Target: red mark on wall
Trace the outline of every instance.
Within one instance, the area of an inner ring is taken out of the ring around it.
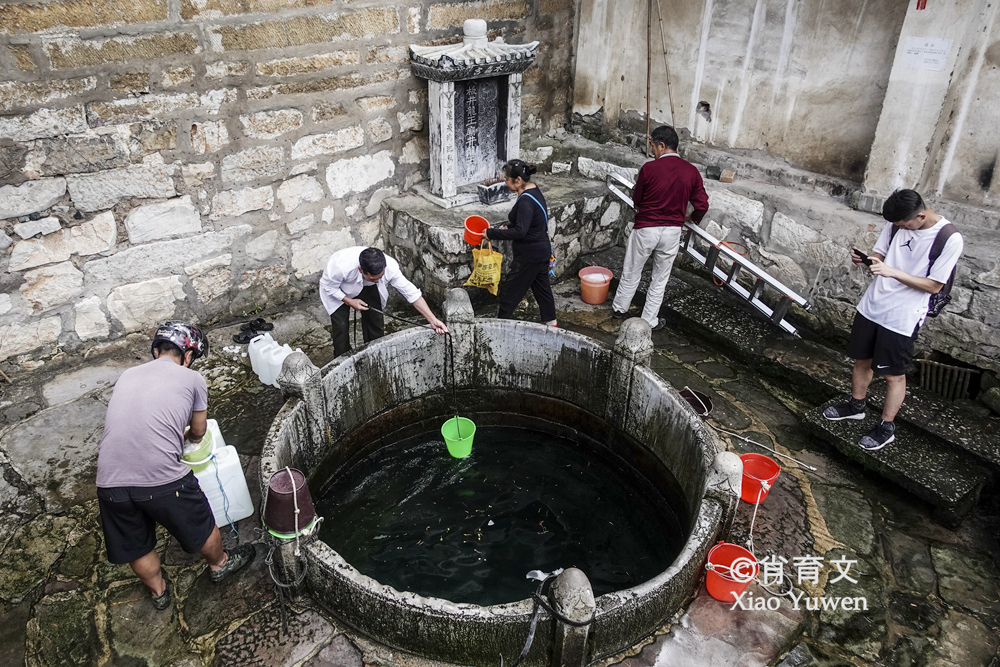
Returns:
[[[922,10],[926,9],[926,0],[917,0],[916,9],[917,10]]]

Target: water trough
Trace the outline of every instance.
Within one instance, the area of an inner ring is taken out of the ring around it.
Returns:
[[[614,349],[579,334],[532,323],[475,318],[464,290],[451,290],[444,308],[455,347],[455,379],[464,413],[475,414],[477,423],[502,423],[500,408],[553,433],[583,432],[638,469],[660,466],[672,473],[683,508],[687,534],[676,560],[653,578],[632,587],[599,595],[591,605],[592,622],[583,630],[560,623],[544,612],[525,665],[582,665],[617,653],[652,633],[682,606],[697,584],[708,550],[730,524],[739,494],[742,468],[737,455],[719,451],[714,437],[682,397],[647,367],[652,348],[648,325],[638,319],[626,321]],[[261,480],[288,465],[306,472],[313,494],[340,469],[375,449],[453,415],[453,399],[444,369],[444,341],[428,329],[416,328],[391,335],[317,370],[301,352],[288,356],[277,381],[289,399],[272,423],[260,460]],[[361,573],[325,542],[313,540],[301,550],[309,566],[305,582],[312,597],[340,620],[378,643],[429,659],[468,665],[513,664],[528,635],[533,608],[531,599],[488,606],[455,602],[394,589]],[[580,583],[554,585],[555,608],[569,609],[575,601],[558,597]],[[289,568],[288,550],[279,550]]]

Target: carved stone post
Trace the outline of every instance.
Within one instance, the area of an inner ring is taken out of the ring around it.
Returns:
[[[429,80],[428,85],[430,149],[431,190],[435,194],[445,197],[454,197],[457,191],[455,172],[456,166],[455,107],[454,103],[455,85],[453,81],[439,81]]]
[[[609,423],[624,430],[626,424],[632,376],[635,366],[649,366],[653,348],[650,325],[641,318],[630,318],[622,324],[619,336],[614,346],[615,353],[612,362],[608,391],[609,398],[605,415]]]
[[[313,444],[312,449],[321,449],[329,440],[329,423],[326,400],[320,371],[303,352],[290,353],[284,360],[277,381],[285,397],[296,397],[304,402],[306,409],[310,440]]]
[[[706,495],[718,501],[723,508],[722,535],[730,533],[741,491],[743,467],[742,461],[737,453],[726,451],[720,451],[716,456],[708,475]]]
[[[586,623],[593,619],[596,608],[596,604],[591,585],[587,577],[580,569],[568,568],[558,576],[552,586],[549,596],[554,610],[562,616],[576,623]],[[556,667],[586,667],[588,660],[587,642],[590,625],[575,626],[557,620],[552,665]]]
[[[506,162],[520,157],[521,113],[522,82],[523,74],[518,72],[508,75],[508,88],[506,128]]]

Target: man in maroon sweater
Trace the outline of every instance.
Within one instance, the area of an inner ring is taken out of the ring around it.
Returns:
[[[635,223],[628,241],[622,276],[613,303],[613,316],[619,320],[625,317],[640,281],[643,268],[649,257],[653,257],[652,278],[641,317],[656,331],[663,328],[667,322],[658,316],[664,293],[678,249],[684,222],[689,219],[698,224],[710,207],[701,176],[696,167],[679,157],[677,151],[679,140],[676,131],[671,126],[659,126],[650,133],[655,159],[641,166],[633,192],[635,211]],[[688,204],[694,207],[688,218]]]

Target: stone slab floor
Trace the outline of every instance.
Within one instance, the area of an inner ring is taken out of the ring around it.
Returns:
[[[817,469],[812,472],[782,458],[783,471],[754,518],[752,505],[741,503],[729,540],[746,545],[751,532],[756,555],[786,559],[785,572],[791,575],[798,600],[773,595],[754,582],[746,595],[748,609],[732,609],[699,590],[685,610],[640,646],[598,664],[624,667],[801,666],[983,667],[1000,665],[1000,571],[998,567],[1000,512],[995,500],[986,502],[955,532],[931,522],[929,508],[863,471],[803,433],[798,417],[811,406],[669,328],[654,334],[654,369],[678,388],[687,386],[709,394],[715,406],[708,423],[775,449]],[[12,383],[0,382],[0,665],[95,665],[191,667],[213,665],[430,667],[430,663],[375,645],[345,630],[303,597],[290,603],[285,636],[277,591],[268,574],[256,516],[239,522],[226,544],[257,542],[258,559],[235,579],[213,586],[200,559],[185,554],[166,535],[157,546],[175,586],[175,601],[169,611],[156,612],[128,568],[109,565],[104,557],[93,489],[95,455],[111,385],[124,368],[148,359],[148,339],[134,335],[82,357],[61,353],[2,365]],[[237,446],[251,484],[264,434],[281,401],[278,390],[259,384],[242,349],[229,341],[235,325],[211,331],[213,357],[200,367],[210,385],[210,415],[218,419],[228,443]],[[318,366],[330,359],[329,339],[318,304],[308,303],[269,315],[278,323],[273,337],[304,349]],[[619,324],[609,318],[609,306],[585,306],[577,297],[576,281],[566,281],[557,287],[561,325],[612,342]],[[865,598],[865,609],[823,608],[822,600]],[[734,451],[769,453],[725,433],[720,437]],[[793,567],[800,557],[813,557],[818,571]],[[839,582],[834,560],[850,568]],[[820,610],[809,610],[806,599],[819,599]]]

